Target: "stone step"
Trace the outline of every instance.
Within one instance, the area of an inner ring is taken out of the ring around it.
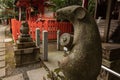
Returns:
[[[2,78],[2,80],[24,80],[23,75],[24,74],[20,74],[12,76],[6,78]]]
[[[0,50],[0,52],[5,52],[5,49],[1,49],[3,50]]]
[[[0,46],[0,50],[5,50],[5,46],[4,45]],[[1,45],[1,44],[0,44]]]
[[[0,56],[1,56],[5,55],[5,51],[1,51],[3,52],[0,52]]]
[[[6,74],[6,69],[4,68],[0,68],[0,78],[5,76]]]
[[[0,68],[6,67],[5,66],[5,61],[3,60],[4,61],[0,61]]]
[[[39,69],[35,69],[33,70],[27,71],[27,74],[29,78],[29,80],[43,80],[43,76],[44,77],[46,78],[48,73],[44,68],[37,68]],[[48,79],[47,78],[47,80],[48,80]]]
[[[1,46],[0,45],[0,50],[3,49],[5,49],[5,47]]]
[[[5,59],[5,55],[1,55],[0,57],[0,61],[6,60]]]
[[[35,42],[21,42],[20,44],[18,41],[16,45],[18,49],[23,49],[27,48],[34,47],[36,46]]]
[[[17,49],[17,47],[14,47],[14,50],[15,54],[21,54],[22,51],[23,54],[32,53],[34,51],[39,51],[39,48],[37,47],[33,47],[21,49]]]

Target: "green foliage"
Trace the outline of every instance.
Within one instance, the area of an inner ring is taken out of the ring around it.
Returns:
[[[44,64],[43,60],[40,59],[41,64],[44,69],[48,72],[47,77],[47,79],[44,77],[43,76],[43,80],[48,80],[48,79],[51,80],[69,80],[64,77],[66,76],[59,74],[62,73],[61,70],[61,68],[57,68],[53,70],[55,71],[51,71],[46,65],[47,64]]]
[[[50,0],[57,6],[54,7],[54,11],[55,11],[60,8],[65,7],[71,5],[81,5],[82,4],[81,0]]]
[[[0,0],[0,5],[4,8],[13,8],[14,6],[14,0]]]
[[[88,6],[88,10],[91,15],[93,16],[94,15],[95,7],[95,2],[93,0],[89,0]]]
[[[65,0],[65,4],[66,6],[73,5],[82,5],[82,0]]]
[[[60,8],[65,7],[65,0],[51,0],[56,6],[52,9],[55,11]]]
[[[82,3],[82,0],[51,0],[56,6],[53,8],[54,10],[55,11],[60,8],[72,5],[80,5],[81,7]],[[88,12],[92,15],[94,15],[95,8],[95,4],[94,0],[89,0],[88,5]]]
[[[54,68],[54,73],[55,73],[58,79],[59,80],[67,80],[65,76],[60,74],[61,73],[62,73],[60,68],[56,68],[55,70]]]
[[[64,75],[60,74],[61,73],[62,73],[60,68],[56,68],[56,69],[53,70],[55,71],[49,71],[48,75],[47,73],[47,78],[51,80],[69,80],[67,79],[66,79]],[[43,80],[47,80],[44,78],[43,76]]]
[[[0,18],[6,19],[4,18],[9,18],[13,17],[16,13],[14,11],[14,6],[15,8],[14,4],[14,0],[0,0],[0,11],[1,9],[0,14]]]

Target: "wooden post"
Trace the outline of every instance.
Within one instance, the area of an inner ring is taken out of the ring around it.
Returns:
[[[57,30],[57,49],[59,52],[60,48],[60,30]]]
[[[106,26],[104,30],[104,42],[108,42],[109,37],[110,25],[111,21],[111,17],[112,9],[111,10],[112,6],[112,1],[114,0],[108,0],[108,2],[106,3],[108,3],[106,15]]]
[[[38,28],[36,28],[36,36],[35,34],[36,38],[36,46],[39,47],[40,47],[40,29]]]
[[[43,35],[42,41],[43,47],[43,59],[44,61],[48,61],[48,32],[45,30],[44,30],[42,35]]]

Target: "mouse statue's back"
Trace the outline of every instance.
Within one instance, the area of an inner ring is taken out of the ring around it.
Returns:
[[[87,11],[87,10],[79,6],[73,5],[75,6],[70,6],[57,10],[57,17],[63,18],[68,20],[72,23],[74,28],[74,33],[73,40],[70,44],[72,45],[69,45],[70,49],[70,54],[63,58],[64,59],[60,61],[60,67],[65,76],[68,80],[97,80],[97,77],[100,71],[101,67],[102,58],[102,54],[101,41],[99,33],[98,28],[95,21],[90,15]],[[67,41],[68,40],[63,40],[63,43]]]

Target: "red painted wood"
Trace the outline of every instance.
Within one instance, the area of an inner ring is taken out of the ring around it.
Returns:
[[[57,22],[57,21],[53,19],[54,20],[49,19],[47,20],[37,22],[30,20],[32,21],[28,21],[29,27],[29,33],[34,41],[35,39],[35,32],[36,28],[39,28],[41,33],[40,35],[40,39],[42,39],[42,32],[43,30],[47,30],[48,32],[48,39],[51,40],[55,40],[57,37],[57,30],[60,30],[61,32],[61,34],[66,33],[72,33],[73,32],[72,28],[72,24],[71,24],[68,22]],[[12,35],[15,42],[17,40],[19,35],[20,35],[20,30],[21,22],[20,22],[15,19],[10,20],[13,22],[11,22],[12,24],[12,33],[13,31]]]
[[[61,30],[61,33],[66,33],[64,32],[71,33],[73,31],[72,28],[72,24],[71,24],[68,22],[58,22],[52,17],[48,17],[44,16],[44,8],[48,6],[43,4],[45,3],[44,2],[48,0],[33,0],[31,1],[33,2],[29,2],[32,0],[18,0],[16,3],[17,8],[18,7],[22,7],[20,6],[26,7],[26,21],[28,22],[30,31],[29,32],[29,33],[34,41],[35,39],[35,32],[36,28],[40,28],[41,33],[40,35],[40,39],[42,39],[42,32],[43,30],[47,30],[48,32],[48,39],[51,40],[56,39],[57,37],[57,30]],[[19,33],[20,35],[20,30],[21,22],[20,22],[15,19],[13,19],[12,22],[12,28],[13,34],[12,32],[13,38],[15,41],[19,38],[18,37]],[[31,7],[38,7],[38,12],[42,13],[40,14],[42,15],[36,15],[32,16],[30,15],[31,13]]]

